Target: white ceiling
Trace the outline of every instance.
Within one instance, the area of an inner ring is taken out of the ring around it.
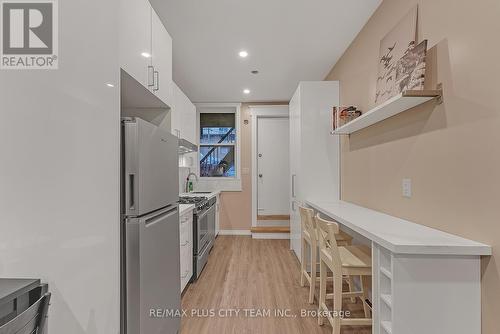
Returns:
[[[378,6],[382,0],[150,0],[173,39],[173,72],[174,80],[193,102],[289,101],[299,81],[312,80],[323,80],[333,66]],[[250,53],[246,60],[239,57],[238,52],[243,49]],[[245,95],[241,92],[246,88],[251,89],[251,94]],[[258,75],[251,74],[251,70],[260,70]]]

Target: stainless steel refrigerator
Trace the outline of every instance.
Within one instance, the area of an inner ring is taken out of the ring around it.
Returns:
[[[123,118],[122,123],[122,202],[121,243],[122,247],[121,258],[121,282],[122,334],[171,334],[178,333],[180,326],[180,317],[171,317],[169,313],[158,313],[152,310],[180,310],[180,278],[178,191],[179,178],[178,173],[178,139],[169,133],[139,118]]]

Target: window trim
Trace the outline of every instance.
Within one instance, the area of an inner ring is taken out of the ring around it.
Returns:
[[[235,146],[235,165],[236,163],[235,177],[200,177],[200,181],[218,181],[225,182],[236,181],[237,184],[228,186],[230,189],[236,191],[241,191],[241,103],[196,103],[197,111],[197,143],[199,147],[202,146],[200,143],[200,113],[235,113],[235,122],[236,142],[233,144],[202,144],[205,146]],[[196,167],[199,176],[200,174],[200,160],[198,156]]]

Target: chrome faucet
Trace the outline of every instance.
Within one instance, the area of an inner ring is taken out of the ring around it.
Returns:
[[[187,177],[185,185],[185,192],[188,193],[189,191],[189,185],[190,177],[193,176],[195,177],[196,182],[198,182],[198,177],[195,173],[191,172],[190,172]]]

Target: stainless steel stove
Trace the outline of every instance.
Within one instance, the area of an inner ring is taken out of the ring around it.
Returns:
[[[197,211],[201,211],[207,207],[208,201],[207,197],[201,196],[181,196],[179,199],[179,203],[182,204],[194,204],[195,206],[195,210]]]
[[[214,197],[209,199],[204,196],[182,196],[178,199],[180,204],[194,204],[195,208],[193,216],[193,274],[192,281],[195,281],[200,275],[208,260],[209,253],[213,246],[215,239],[215,208],[216,198]]]

